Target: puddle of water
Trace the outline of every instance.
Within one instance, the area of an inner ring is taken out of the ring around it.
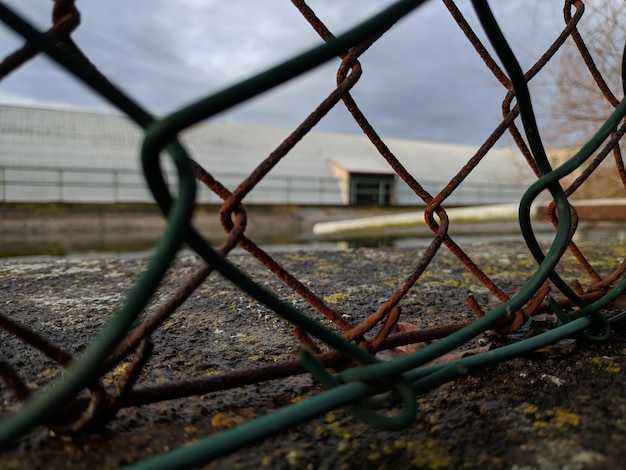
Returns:
[[[147,258],[153,251],[154,241],[128,244],[86,244],[79,241],[74,243],[63,240],[46,240],[42,243],[31,242],[15,248],[0,246],[0,261],[29,258],[30,260],[63,257],[95,258],[116,256]],[[259,241],[258,245],[268,252],[285,252],[307,250],[322,250],[327,251],[366,248],[426,248],[433,240],[432,234],[424,234],[409,236],[390,233],[365,236],[339,238],[334,240],[322,239],[270,239]],[[501,242],[524,242],[520,232],[509,228],[503,231],[492,225],[486,224],[479,227],[474,227],[466,233],[452,234],[453,239],[462,246],[478,243]],[[626,223],[604,223],[581,224],[574,237],[574,242],[611,240],[626,241]],[[534,234],[541,243],[551,243],[555,231],[546,225],[541,225]],[[244,252],[242,248],[237,248],[232,252]]]

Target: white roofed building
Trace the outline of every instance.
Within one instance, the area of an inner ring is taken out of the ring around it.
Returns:
[[[143,180],[139,154],[142,130],[123,115],[0,105],[0,202],[41,202],[52,201],[75,202],[152,202]],[[265,204],[353,205],[379,205],[420,206],[422,202],[399,177],[364,136],[311,132],[304,137],[270,172],[243,202]],[[231,191],[283,142],[291,130],[207,121],[183,132],[182,139],[191,156]],[[534,177],[518,150],[511,148],[497,148],[491,150],[447,201],[454,206],[516,202]],[[416,180],[431,194],[439,192],[476,152],[476,147],[385,138],[385,143]],[[220,202],[218,197],[204,189],[200,191],[199,202]]]

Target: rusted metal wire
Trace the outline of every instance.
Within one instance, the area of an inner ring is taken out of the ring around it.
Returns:
[[[27,344],[38,350],[52,359],[58,364],[64,366],[68,365],[73,359],[72,355],[61,347],[54,344],[41,334],[26,326],[13,321],[0,313],[0,328]]]
[[[80,14],[75,5],[75,0],[64,0],[62,1],[55,1],[52,11],[52,21],[53,25],[47,33],[54,40],[59,40],[78,53],[85,57],[80,51],[72,39],[70,34],[80,25]],[[37,55],[40,51],[31,44],[26,43],[23,47],[6,57],[0,64],[0,79],[5,77],[23,64]]]
[[[470,275],[503,305],[513,298],[449,233],[450,221],[445,207],[448,200],[502,137],[508,132],[530,168],[539,179],[546,175],[516,123],[520,111],[512,81],[494,59],[453,0],[442,0],[452,17],[492,74],[503,87],[502,120],[465,164],[437,194],[431,194],[419,183],[419,176],[409,173],[369,121],[350,92],[364,74],[358,59],[374,42],[386,40],[384,34],[391,24],[370,34],[366,39],[340,53],[335,86],[324,100],[232,191],[195,161],[191,162],[197,180],[224,201],[217,215],[226,235],[217,251],[224,259],[237,245],[245,250],[332,325],[344,339],[352,341],[371,354],[387,349],[444,338],[459,331],[472,322],[455,322],[403,333],[395,332],[394,327],[402,318],[401,302],[412,289],[416,289],[437,254],[445,248],[463,265]],[[341,309],[331,307],[321,296],[290,272],[258,244],[247,236],[246,197],[334,107],[345,107],[363,133],[389,166],[426,206],[424,218],[434,236],[428,247],[415,259],[411,270],[381,305],[371,305],[365,318],[354,324]],[[125,360],[129,366],[107,387],[102,380],[87,385],[82,396],[76,397],[65,409],[46,421],[58,433],[75,433],[113,419],[120,408],[197,395],[300,374],[307,370],[299,359],[294,358],[256,367],[240,369],[208,377],[190,377],[180,381],[136,386],[136,382],[152,351],[151,337],[209,277],[216,268],[204,261],[179,289],[156,308],[155,313],[134,327],[102,365],[100,379]],[[570,238],[567,247],[589,279],[565,283],[554,271],[523,304],[491,329],[500,336],[515,333],[534,315],[551,311],[555,306],[564,310],[578,310],[602,300],[625,275],[626,260],[620,262],[610,274],[602,274],[571,239],[578,224],[576,211],[571,207],[568,227]],[[560,34],[523,76],[526,83],[538,76],[570,37],[574,41],[580,56],[607,102],[615,109],[620,104],[596,65],[579,29],[585,17],[584,1],[564,0],[564,26]],[[626,189],[626,171],[619,143],[626,132],[626,123],[613,129],[610,137],[590,162],[563,191],[569,198],[583,185],[611,153],[622,183]],[[52,25],[46,35],[83,59],[88,61],[70,36],[80,24],[80,15],[74,0],[55,0],[52,12]],[[51,358],[62,367],[69,366],[75,358],[72,354],[32,329],[0,314],[0,328]],[[354,360],[315,339],[315,335],[297,326],[293,334],[298,342],[311,353],[319,364],[340,370],[356,365]],[[6,57],[0,64],[0,79],[18,72],[21,66],[41,51],[28,41],[23,47]],[[11,364],[1,361],[0,378],[18,400],[25,401],[31,391]],[[323,40],[332,42],[337,37],[304,0],[292,0],[293,4]],[[489,309],[469,294],[466,304],[478,319],[484,318]],[[547,215],[554,226],[559,227],[557,203],[551,203]],[[548,296],[553,291],[560,291],[562,295]]]

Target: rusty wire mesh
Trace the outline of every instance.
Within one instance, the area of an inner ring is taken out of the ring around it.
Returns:
[[[305,120],[232,191],[198,163],[190,160],[195,178],[222,199],[219,219],[227,235],[217,252],[223,260],[237,246],[242,247],[317,312],[317,320],[329,321],[334,331],[366,352],[365,356],[350,355],[305,326],[296,326],[294,333],[297,340],[315,359],[293,359],[207,377],[190,377],[183,381],[134,386],[153,349],[149,339],[203,283],[210,283],[211,272],[227,270],[217,257],[206,261],[147,319],[134,327],[112,344],[104,366],[78,388],[89,390],[88,396],[74,397],[63,416],[53,416],[39,409],[20,432],[35,424],[50,425],[58,432],[78,432],[96,421],[112,420],[119,408],[226,389],[301,373],[306,369],[315,370],[314,361],[340,369],[350,367],[354,360],[363,364],[374,363],[373,355],[381,350],[445,338],[476,321],[444,323],[414,331],[397,332],[394,327],[402,317],[400,303],[410,290],[418,286],[438,252],[448,249],[475,279],[497,299],[497,305],[505,305],[515,296],[492,278],[487,267],[454,241],[445,207],[447,200],[501,138],[509,134],[539,181],[553,170],[538,161],[529,138],[525,139],[519,123],[520,107],[513,81],[499,65],[467,21],[453,0],[442,0],[449,12],[490,71],[503,87],[502,120],[467,162],[440,192],[431,195],[420,183],[420,175],[409,173],[370,123],[350,92],[363,74],[358,58],[375,42],[385,40],[384,33],[393,23],[372,30],[355,44],[335,46],[342,63],[338,66],[336,86]],[[380,155],[425,205],[425,220],[433,235],[430,245],[414,260],[412,270],[383,303],[372,305],[364,320],[355,322],[317,293],[315,288],[287,270],[270,254],[246,235],[246,197],[324,116],[336,106],[344,106]],[[516,332],[534,315],[556,311],[564,323],[585,315],[567,316],[599,301],[611,302],[626,270],[626,260],[616,263],[610,272],[600,272],[571,238],[577,229],[576,211],[569,205],[566,210],[571,214],[566,228],[557,202],[553,202],[548,212],[549,220],[568,235],[557,255],[559,259],[567,247],[587,276],[566,284],[553,269],[536,285],[520,307],[508,312],[489,328],[502,335]],[[36,37],[10,15],[10,10],[3,6],[2,19],[30,40],[0,64],[0,78],[19,73],[20,67],[43,50],[111,100],[117,92],[84,56],[71,36],[81,21],[74,0],[55,0],[52,12],[52,27],[45,35]],[[573,40],[583,61],[608,104],[616,110],[621,102],[606,84],[579,30],[586,9],[583,1],[565,0],[563,31],[524,76],[526,83],[540,74],[566,42]],[[562,190],[566,198],[571,197],[604,161],[613,158],[622,183],[626,188],[626,173],[619,144],[626,130],[626,125],[622,122],[610,129],[609,134],[584,170]],[[16,322],[4,313],[0,315],[0,325],[5,331],[49,357],[63,368],[74,362],[76,355],[53,343],[42,334]],[[0,378],[18,400],[26,400],[32,392],[11,364],[3,360],[0,364]],[[292,0],[293,4],[321,38],[329,42],[335,35],[303,0]],[[159,180],[150,186],[167,214],[175,204]],[[478,319],[487,317],[495,305],[483,305],[470,294],[466,303]],[[105,386],[99,380],[124,360],[130,364],[113,385]],[[530,251],[540,264],[545,256],[533,239],[531,226],[524,226]],[[160,131],[147,114],[137,111],[133,118],[150,132]],[[197,120],[180,112],[173,118],[179,131]],[[244,94],[250,96],[281,83],[277,80]],[[160,145],[164,146],[175,134],[164,132]],[[112,87],[106,92],[94,85],[95,76],[101,87]],[[233,103],[219,104],[216,99],[211,105],[226,108]],[[325,373],[317,371],[315,376],[323,382]],[[595,307],[589,317],[597,316],[599,309]]]

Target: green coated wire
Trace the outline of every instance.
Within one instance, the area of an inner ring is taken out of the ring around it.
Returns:
[[[158,470],[188,468],[202,464],[227,455],[240,449],[299,424],[306,422],[345,405],[368,397],[385,390],[363,383],[352,383],[339,386],[309,398],[304,401],[290,405],[229,430],[223,431],[216,435],[202,439],[188,447],[181,447],[169,452],[126,467],[127,470]]]
[[[560,219],[569,205],[566,195],[558,182],[583,164],[615,130],[626,113],[624,101],[618,106],[607,120],[581,150],[557,171],[553,171],[546,154],[537,125],[526,81],[520,66],[505,39],[488,5],[486,0],[472,0],[473,5],[486,32],[510,77],[517,99],[523,126],[534,158],[538,167],[544,176],[532,185],[522,198],[519,211],[521,230],[529,249],[538,262],[542,261],[543,253],[533,232],[530,220],[530,206],[542,190],[548,189],[555,199],[560,224],[564,222]],[[577,295],[554,270],[550,278],[558,289],[567,297],[583,308],[587,303]],[[626,44],[622,56],[622,83],[626,91]],[[591,309],[582,309],[581,311],[591,312]],[[570,220],[565,223],[569,226]]]
[[[265,299],[266,303],[280,305],[280,301],[269,293],[264,291],[222,258],[191,229],[189,222],[193,209],[195,194],[195,182],[187,154],[179,143],[171,141],[175,137],[165,132],[169,128],[190,125],[282,83],[333,58],[377,31],[386,29],[426,0],[397,2],[349,31],[276,67],[192,105],[184,110],[173,114],[161,124],[144,111],[86,61],[69,52],[65,47],[38,31],[0,2],[0,19],[75,75],[125,112],[147,131],[142,150],[142,161],[149,186],[163,211],[169,215],[169,222],[151,263],[129,295],[125,303],[106,326],[103,332],[62,381],[24,406],[20,411],[0,423],[0,446],[9,442],[43,420],[64,400],[72,396],[97,376],[98,366],[117,344],[154,291],[184,238],[201,250],[201,256],[213,262],[219,270],[232,279],[236,278],[241,287]],[[363,363],[375,360],[371,356],[293,309],[282,308],[316,335],[346,351],[349,356],[357,356]],[[161,174],[158,157],[159,151],[166,145],[178,168],[180,183],[178,199],[173,202]]]
[[[268,71],[193,104],[164,118],[146,133],[144,144],[157,148],[171,136],[176,135],[179,131],[239,102],[257,94],[293,75],[309,69],[312,63],[328,58],[329,51],[336,55],[338,45],[344,44],[358,31],[359,35],[354,39],[350,39],[350,46],[356,40],[361,40],[380,30],[386,30],[402,16],[424,2],[419,1],[414,3],[402,2],[396,4],[354,29],[337,37],[327,44],[286,62]],[[192,229],[187,239],[188,244],[211,266],[254,298],[267,306],[287,320],[352,359],[365,364],[379,362],[372,355],[352,342],[346,340],[300,312],[292,306],[279,300],[275,295],[260,286],[220,255]],[[396,386],[403,390],[411,390],[409,383],[397,383]],[[383,427],[387,421],[382,417],[377,423]],[[412,408],[412,404],[407,400],[407,414]],[[157,196],[157,202],[164,207]],[[396,381],[403,382],[397,377]]]
[[[509,46],[486,0],[472,0],[472,4],[489,39],[508,74],[514,90],[523,126],[532,155],[542,175],[548,174],[553,170],[547,157],[537,124],[529,91],[523,72],[513,52]],[[549,277],[557,288],[567,297],[580,306],[584,306],[585,302],[575,292],[554,270]],[[559,223],[563,223],[560,217],[565,210],[565,206],[569,207],[565,193],[557,180],[550,180],[547,187],[557,204],[562,210],[558,211]],[[543,252],[536,239],[531,228],[530,230],[522,230],[522,234],[531,253],[540,264],[543,258]]]
[[[560,340],[573,337],[593,325],[593,320],[585,316],[571,321],[556,328],[534,336],[493,350],[459,359],[457,363],[467,368],[468,372],[476,371],[488,366],[526,355],[536,350],[553,344]],[[425,366],[405,372],[405,378],[413,382],[417,390],[421,379],[443,368],[444,364]],[[626,310],[607,319],[610,324],[616,324],[626,320]],[[599,302],[595,308],[601,308]],[[624,287],[620,291],[623,293]]]
[[[349,382],[303,401],[284,408],[233,429],[203,439],[189,447],[177,449],[127,467],[126,470],[161,470],[187,467],[202,464],[227,455],[246,445],[250,445],[296,425],[306,422],[332,410],[372,395],[380,390],[360,382]],[[403,377],[414,382],[416,393],[424,394],[436,386],[457,378],[460,374],[473,371],[518,357],[524,356],[533,351],[574,335],[588,327],[592,323],[589,318],[584,317],[534,337],[487,352],[463,358],[450,365],[425,366],[406,372]],[[626,311],[610,319],[614,323],[626,320]],[[428,381],[422,380],[428,375]]]
[[[385,31],[403,17],[426,2],[428,0],[402,0],[396,2],[354,27],[320,45],[247,79],[198,101],[172,113],[164,119],[164,124],[170,129],[184,129],[217,114],[311,70],[316,67],[334,58],[377,33]]]
[[[341,374],[343,381],[364,380],[368,377],[383,377],[387,375],[396,375],[415,368],[461,345],[486,330],[495,326],[510,314],[523,306],[537,291],[553,271],[566,249],[570,239],[569,227],[571,214],[567,200],[559,196],[557,190],[555,194],[557,212],[560,222],[553,242],[547,254],[542,255],[542,260],[537,270],[529,279],[518,293],[508,301],[471,324],[434,344],[410,355],[395,359],[389,363],[363,366],[344,371]],[[533,183],[525,193],[520,202],[519,217],[523,233],[533,233],[530,217],[532,203],[540,193],[557,181],[570,173],[583,164],[608,136],[626,114],[626,100],[623,100],[601,127],[581,150],[573,157],[562,165]],[[473,0],[480,8],[476,11],[482,21],[489,8],[485,1]],[[518,99],[521,114],[531,108],[523,101],[531,99],[527,94],[521,93]],[[498,38],[494,38],[494,47],[498,53],[506,42],[502,35]],[[619,295],[620,288],[615,288],[611,297]],[[592,307],[581,311],[591,313]],[[486,28],[493,27],[493,23],[487,23]],[[515,71],[507,70],[514,77]],[[511,60],[503,61],[507,66]],[[513,55],[512,60],[516,61]]]
[[[454,366],[429,370],[425,367],[418,367],[429,359],[427,352],[419,352],[401,359],[396,359],[389,363],[364,366],[346,371],[339,376],[348,383],[319,395],[323,397],[341,391],[346,403],[352,402],[353,396],[347,392],[353,387],[361,386],[359,380],[378,379],[402,373],[405,379],[411,379],[413,375],[419,375],[414,384],[416,393],[422,393],[440,385],[439,372],[446,373],[444,380],[450,380],[462,372],[456,365],[464,366],[469,369],[481,367],[522,355],[588,328],[592,322],[591,318],[583,317],[544,334],[497,350],[461,360]],[[569,205],[556,188],[557,210],[561,219],[554,242],[547,255],[543,256],[538,270],[516,297],[495,311],[461,331],[455,340],[460,344],[498,322],[516,309],[521,307],[536,291],[543,282],[550,276],[569,243]],[[184,449],[178,449],[174,455],[158,457],[132,468],[138,469],[150,468],[159,463],[163,464],[162,468],[170,468],[167,464],[176,465],[182,458],[190,456]],[[197,463],[202,463],[215,456],[216,438],[208,438],[198,444],[194,456],[198,458]],[[429,350],[430,356],[434,358],[452,347],[455,341],[450,341],[448,337],[439,342],[440,348],[430,346],[421,351]],[[290,416],[289,407],[266,418],[279,430],[290,424],[281,420],[283,415]],[[308,401],[300,404],[298,411],[309,413],[309,419],[319,415],[320,409],[315,409],[315,403]],[[536,185],[539,190],[538,194],[558,180],[548,177]],[[233,432],[233,439],[238,439],[233,451],[245,443],[241,439],[245,434],[245,424],[240,434]],[[526,207],[522,203],[522,207],[529,215],[530,205],[536,196],[531,190],[526,196],[529,202]],[[605,126],[598,133],[595,140],[604,141]],[[613,291],[613,295],[618,295],[624,288],[618,287]],[[583,161],[589,156],[581,155],[577,159]],[[623,115],[623,109],[616,112],[616,116]],[[245,444],[254,442],[248,439]],[[258,421],[250,426],[259,425]],[[414,364],[419,366],[411,369]],[[327,380],[334,380],[329,376]]]
[[[399,430],[404,428],[410,424],[414,418],[417,412],[417,404],[415,400],[415,389],[411,383],[399,377],[394,377],[393,380],[387,381],[388,386],[394,390],[396,397],[401,397],[403,406],[401,411],[392,416],[382,415],[372,408],[367,402],[348,405],[348,411],[367,424],[373,427],[383,430]],[[306,350],[302,350],[300,356],[303,367],[308,370],[311,374],[324,388],[329,389],[335,388],[343,384],[338,375],[334,376],[328,372],[324,366],[319,362]],[[382,385],[385,383],[381,382],[377,385]]]
[[[19,411],[0,422],[0,442],[3,447],[35,425],[40,424],[45,418],[64,404],[68,398],[73,396],[86,386],[96,380],[100,374],[100,367],[104,360],[113,350],[132,325],[138,314],[149,301],[184,239],[187,227],[193,211],[195,196],[195,179],[192,167],[176,155],[172,155],[177,168],[180,182],[179,196],[175,203],[170,215],[167,226],[157,245],[155,252],[146,269],[127,296],[125,301],[105,327],[97,340],[93,342],[79,360],[70,366],[64,377],[43,393],[38,394]]]
[[[349,405],[386,390],[395,389],[405,394],[404,402],[468,371],[518,356],[589,328],[594,324],[591,317],[626,290],[626,280],[619,284],[606,296],[570,315],[571,321],[551,331],[506,347],[460,360],[455,364],[444,366],[423,366],[426,362],[447,352],[499,323],[526,303],[549,277],[556,284],[563,283],[554,270],[569,243],[570,208],[558,180],[582,164],[606,138],[626,113],[626,105],[622,102],[603,126],[577,154],[557,169],[550,168],[534,120],[530,98],[518,89],[521,70],[512,72],[504,63],[514,85],[522,119],[531,149],[544,176],[528,189],[520,204],[520,223],[528,245],[539,263],[537,270],[512,299],[467,327],[416,353],[385,363],[376,363],[371,355],[330,331],[259,286],[216,252],[189,226],[195,195],[195,181],[187,153],[175,139],[179,131],[277,85],[326,61],[377,31],[387,28],[424,1],[401,1],[333,40],[252,78],[197,102],[159,121],[153,118],[92,67],[29,26],[0,2],[0,19],[40,48],[122,110],[146,130],[142,151],[142,162],[150,189],[169,221],[148,269],[141,277],[123,305],[95,342],[58,384],[0,424],[0,442],[7,443],[41,421],[63,398],[71,397],[97,376],[97,364],[110,353],[155,289],[183,239],[215,268],[248,293],[287,319],[363,365],[333,376],[320,369],[319,374],[333,388],[309,399],[197,443],[148,460],[131,467],[137,469],[178,468],[199,465],[341,406]],[[550,190],[555,198],[559,223],[554,241],[544,256],[534,237],[530,223],[530,205],[544,189]],[[162,177],[158,155],[165,146],[177,166],[180,180],[177,199],[173,200]],[[504,37],[493,39],[493,25],[489,24],[490,9],[485,1],[472,1],[497,51],[507,47]],[[410,407],[397,417],[381,422],[393,425],[404,425],[415,409]],[[354,410],[370,421],[368,407]],[[624,313],[607,321],[623,321]]]
[[[96,340],[79,359],[68,370],[64,377],[42,393],[38,394],[19,411],[0,422],[0,448],[4,447],[32,427],[42,422],[73,396],[98,378],[101,365],[126,333],[157,287],[184,239],[193,210],[195,198],[195,179],[193,170],[186,156],[172,145],[171,154],[177,169],[179,181],[179,193],[178,198],[172,209],[167,226],[156,247],[155,252],[145,271],[141,275],[121,306]],[[152,118],[97,72],[90,64],[73,54],[60,49],[59,54],[70,68],[80,70],[81,78],[87,82],[98,81],[103,94],[108,93],[112,100],[141,125],[149,126]],[[0,18],[8,25],[48,53],[57,47],[48,37],[38,32],[4,5],[0,3]]]

